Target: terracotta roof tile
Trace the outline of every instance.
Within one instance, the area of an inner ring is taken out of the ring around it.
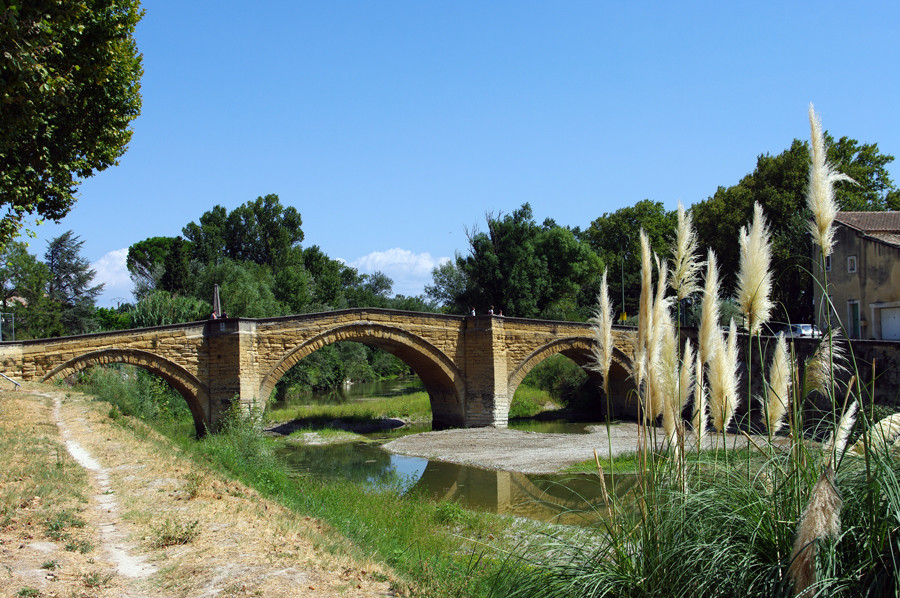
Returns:
[[[872,233],[867,236],[869,236],[890,245],[892,245],[900,247],[900,234],[896,233]]]
[[[839,212],[836,217],[836,221],[844,224],[868,234],[879,233],[885,233],[900,234],[900,211],[895,211],[891,212]]]

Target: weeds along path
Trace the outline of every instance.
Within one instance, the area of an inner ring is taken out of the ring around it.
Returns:
[[[0,393],[0,428],[10,440],[0,439],[0,493],[0,595],[154,598],[232,596],[333,596],[364,597],[397,595],[391,572],[359,556],[355,547],[321,522],[291,512],[248,488],[191,460],[176,446],[140,422],[121,415],[93,398],[43,385],[30,385],[30,390]]]

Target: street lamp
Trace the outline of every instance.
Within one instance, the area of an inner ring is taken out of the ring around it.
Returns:
[[[621,260],[622,293],[622,308],[620,316],[620,320],[623,325],[627,317],[625,306],[625,297],[624,274],[624,262],[630,255],[629,251],[624,253],[625,254],[620,254]]]

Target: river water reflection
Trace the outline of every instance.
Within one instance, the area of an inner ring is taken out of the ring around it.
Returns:
[[[599,476],[587,474],[536,475],[486,469],[394,454],[382,449],[382,443],[389,439],[380,433],[366,435],[366,441],[325,445],[287,446],[280,451],[292,469],[302,474],[344,478],[358,484],[374,487],[393,487],[405,492],[421,493],[438,499],[455,501],[467,508],[566,524],[590,523],[605,515],[607,511]],[[559,421],[545,422],[511,422],[511,428],[548,433],[584,433],[588,424]],[[632,489],[635,482],[633,476],[607,475],[605,481],[607,493],[621,496]],[[372,395],[355,385],[327,401],[367,400]],[[380,391],[399,394],[417,386],[413,385],[392,385]],[[415,433],[428,431],[431,427],[420,427],[409,431]],[[355,392],[364,395],[355,398]]]

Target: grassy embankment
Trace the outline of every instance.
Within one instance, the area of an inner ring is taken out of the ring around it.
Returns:
[[[426,596],[468,595],[479,596],[498,592],[499,585],[512,581],[506,576],[496,576],[508,548],[522,543],[524,537],[537,529],[541,524],[521,523],[493,514],[469,512],[455,503],[436,502],[426,497],[400,494],[401,488],[371,489],[345,481],[292,475],[274,453],[280,440],[264,436],[260,417],[231,417],[220,432],[196,441],[189,432],[189,421],[181,397],[175,397],[145,376],[122,376],[118,370],[96,368],[91,377],[90,391],[110,403],[109,417],[116,419],[126,414],[144,417],[196,459],[210,464],[302,515],[316,517],[329,523],[341,534],[354,542],[368,556],[387,564],[417,588],[417,593]],[[273,414],[275,419],[302,417],[312,422],[329,422],[335,419],[365,421],[387,417],[420,418],[427,412],[427,396],[409,395],[389,399],[380,407],[372,401],[364,404],[293,408],[297,411]]]
[[[65,551],[64,555],[48,556],[39,566],[53,577],[65,562],[67,572],[74,571],[83,586],[87,585],[103,576],[92,564],[94,540],[85,528],[85,522],[81,514],[90,492],[88,477],[83,469],[72,460],[59,440],[56,425],[45,417],[48,405],[41,409],[33,403],[18,400],[14,393],[4,399],[0,419],[0,530],[20,530],[27,538],[42,537],[61,544]],[[36,588],[26,585],[13,588],[0,581],[0,589],[16,591],[18,596],[40,595]],[[4,554],[12,556],[14,552],[3,550]],[[19,547],[9,545],[14,550]]]

